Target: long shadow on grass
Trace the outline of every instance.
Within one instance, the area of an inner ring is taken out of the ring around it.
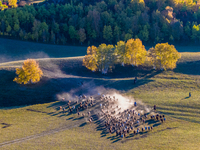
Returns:
[[[168,130],[176,129],[178,127],[172,127],[174,128],[167,127],[167,128],[159,130],[155,131],[157,132],[153,132],[149,131],[151,132],[145,132],[147,133],[140,135],[142,136],[136,136],[134,139],[134,136],[130,136],[133,138],[126,138],[121,142],[124,143],[125,143],[131,140],[139,140],[141,138],[145,138],[149,136],[150,135],[154,134]]]
[[[12,81],[16,77],[15,70],[8,71],[6,70],[0,70],[0,74],[1,78],[0,83],[0,107],[22,106],[26,105],[39,104],[51,102],[57,100],[56,95],[69,92],[73,90],[75,95],[84,94],[92,94],[89,92],[99,86],[102,86],[106,88],[109,88],[124,92],[150,82],[154,80],[147,79],[159,73],[155,71],[151,70],[134,69],[132,68],[127,69],[127,72],[124,70],[118,72],[114,72],[109,74],[105,78],[103,75],[97,76],[101,78],[93,78],[96,74],[86,70],[82,72],[82,71],[77,68],[72,68],[74,70],[81,71],[81,75],[87,76],[88,72],[90,74],[91,78],[86,79],[77,77],[67,78],[48,78],[44,76],[39,83],[30,85],[20,85]],[[144,79],[138,80],[135,85],[133,80],[135,76],[144,77]],[[85,86],[81,87],[78,83],[83,80]],[[49,107],[54,107],[53,104]],[[74,76],[73,70],[72,73]],[[132,78],[125,78],[130,77]]]
[[[191,122],[199,123],[200,124],[199,114],[200,114],[199,112],[192,111],[188,110],[189,111],[183,110],[178,110],[167,108],[160,107],[159,109],[161,109],[158,111],[166,115],[169,115],[175,118]],[[192,114],[184,114],[185,111],[185,113],[189,112],[187,113],[194,113]],[[168,110],[171,111],[175,111],[173,112],[166,112]],[[161,110],[166,110],[165,112],[164,112]],[[180,114],[180,112],[184,112],[183,113]],[[179,112],[178,114],[176,113]],[[194,114],[196,113],[197,115]]]
[[[166,105],[164,106],[169,106],[169,108],[164,107],[160,106],[157,108],[161,110],[159,111],[166,110],[173,111],[186,112],[196,114],[198,114],[199,116],[200,112],[200,108],[199,107],[195,107],[182,105],[176,105],[178,104],[171,106],[173,105]],[[189,111],[188,109],[189,107]]]
[[[182,114],[178,114],[166,112],[161,112],[164,114],[169,115],[175,118],[187,121],[191,122],[198,123],[200,124],[200,123],[199,116],[193,115]],[[194,118],[195,118],[199,120],[199,121],[198,121],[194,119],[191,119]],[[186,118],[188,117],[192,117],[192,118]]]
[[[39,83],[30,85],[20,85],[14,82],[13,81],[13,80],[16,76],[15,71],[0,70],[0,77],[1,75],[0,84],[0,107],[22,106],[26,105],[39,104],[51,102],[56,100],[56,94],[64,92],[69,91],[74,88],[77,88],[77,85],[73,83],[78,79],[64,79],[66,78],[60,79],[51,79],[44,77],[43,77]]]
[[[94,72],[90,71],[85,67],[82,65],[82,61],[81,59],[79,60],[71,60],[61,66],[61,70],[65,73],[67,74],[79,76],[86,77],[103,78],[107,79],[114,78],[124,78],[145,77],[148,75],[150,75],[157,71],[151,69],[151,68],[139,66],[138,67],[134,67],[130,65],[125,65],[124,67],[120,65],[116,65],[112,72],[109,72],[105,75],[104,75],[100,72]]]
[[[177,66],[173,71],[177,73],[181,73],[191,75],[200,75],[200,71],[199,67],[200,65],[200,61],[195,61],[193,62],[179,62],[177,65]]]

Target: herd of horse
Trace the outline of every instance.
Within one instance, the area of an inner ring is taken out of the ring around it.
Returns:
[[[68,100],[67,102],[67,106],[60,106],[60,111],[72,113],[77,113],[78,117],[82,117],[87,118],[88,122],[93,122],[94,120],[93,116],[98,116],[98,120],[101,120],[101,122],[106,130],[111,134],[116,133],[116,136],[125,137],[129,134],[132,133],[135,135],[140,133],[143,132],[147,132],[153,129],[153,125],[149,123],[152,122],[158,122],[162,123],[166,121],[165,115],[163,115],[159,114],[156,110],[156,105],[154,105],[152,109],[148,109],[148,111],[142,108],[141,106],[145,104],[142,104],[136,102],[136,101],[129,104],[129,107],[126,109],[123,108],[123,103],[119,103],[119,99],[118,98],[114,96],[110,96],[102,94],[98,94],[97,96],[92,96],[78,95],[80,96],[75,98],[77,99],[72,101]],[[64,97],[62,101],[65,101]]]

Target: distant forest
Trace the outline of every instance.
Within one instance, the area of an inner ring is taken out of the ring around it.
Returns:
[[[153,43],[155,44],[161,42],[188,42],[197,43],[200,39],[200,4],[199,0],[103,0],[50,0],[39,4],[9,9],[6,9],[0,12],[0,36],[7,36],[24,40],[56,44],[65,44],[69,43],[90,45],[103,43],[110,44],[115,44],[121,40],[126,41],[132,38],[137,38],[141,39],[143,43]]]

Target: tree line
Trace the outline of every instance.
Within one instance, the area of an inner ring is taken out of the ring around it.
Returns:
[[[105,1],[98,0],[94,1],[88,0],[58,0],[51,1],[47,1],[41,4],[9,9],[3,10],[0,13],[0,35],[5,36],[10,36],[14,38],[19,38],[23,40],[28,40],[32,41],[59,44],[73,43],[75,44],[82,43],[90,45],[103,43],[114,44],[121,40],[126,41],[132,38],[140,38],[144,43],[153,42],[155,43],[172,41],[173,42],[180,42],[184,41],[197,42],[200,40],[200,8],[197,0],[103,0]]]
[[[87,56],[86,54],[83,60],[83,65],[88,69],[94,72],[99,70],[102,74],[106,74],[108,71],[112,71],[116,64],[121,64],[122,66],[126,65],[139,66],[144,66],[147,64],[155,69],[162,69],[160,70],[172,69],[176,68],[176,63],[181,56],[181,54],[177,51],[173,45],[169,45],[168,43],[159,43],[155,45],[157,46],[150,48],[147,52],[146,50],[140,39],[129,39],[127,42],[123,41],[119,41],[115,46],[111,45],[102,44],[97,47],[95,46],[89,46],[87,49]]]

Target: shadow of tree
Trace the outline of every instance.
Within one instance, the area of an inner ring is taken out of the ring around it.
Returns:
[[[190,61],[188,62],[181,62],[177,63],[177,67],[173,70],[174,72],[179,73],[190,75],[200,75],[200,71],[199,67],[200,65],[200,61]]]
[[[85,67],[82,64],[82,59],[78,60],[77,59],[75,63],[73,60],[64,65],[62,65],[61,70],[66,74],[74,75],[79,76],[85,77],[102,78],[108,79],[115,78],[125,78],[144,77],[148,75],[153,75],[151,74],[158,72],[148,67],[141,67],[143,66],[134,67],[130,65],[123,66],[119,65],[115,65],[114,70],[113,68],[112,72],[108,72],[107,74],[103,74],[100,72],[93,72],[89,70]],[[75,68],[77,69],[74,69]]]
[[[129,66],[123,67],[117,64],[112,73],[108,73],[107,75],[102,75],[100,72],[94,73],[82,66],[82,59],[72,60],[67,61],[67,63],[63,63],[59,64],[58,68],[62,71],[67,74],[66,77],[62,77],[48,78],[44,76],[39,83],[30,85],[20,85],[12,81],[16,77],[15,70],[0,70],[0,76],[2,77],[0,81],[0,95],[1,93],[0,102],[0,107],[6,107],[28,105],[46,103],[51,102],[57,100],[56,95],[64,92],[68,92],[72,90],[72,89],[76,89],[76,92],[73,94],[81,94],[89,91],[96,86],[104,86],[107,88],[111,88],[122,91],[127,91],[138,86],[145,84],[152,81],[152,80],[147,79],[152,76],[160,72],[157,72],[148,68],[136,67]],[[83,88],[78,84],[81,80],[85,83],[93,82],[94,83],[91,87],[88,83],[87,88]],[[140,77],[144,77],[144,79],[140,80],[135,84],[133,80],[135,76]],[[55,107],[53,103],[51,107]],[[56,73],[54,69],[53,74]],[[73,76],[68,77],[69,74]],[[61,101],[60,104],[55,105],[62,105]],[[78,77],[75,75],[79,75]]]

